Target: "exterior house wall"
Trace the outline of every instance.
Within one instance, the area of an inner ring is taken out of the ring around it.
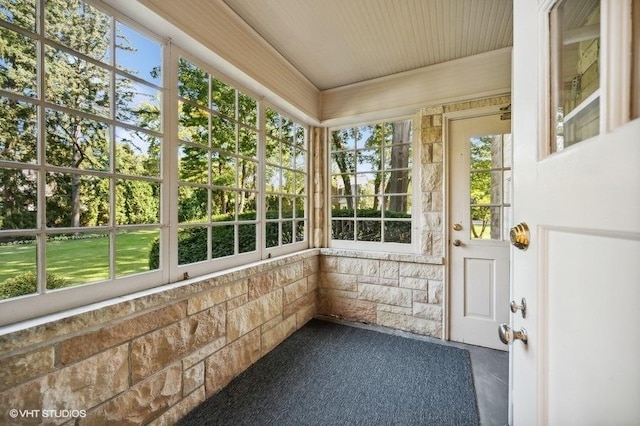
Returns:
[[[439,338],[443,337],[443,321],[445,305],[445,281],[446,233],[444,228],[445,218],[445,190],[443,128],[443,114],[463,110],[510,104],[510,96],[498,96],[489,98],[423,108],[420,112],[421,127],[420,136],[420,189],[422,200],[420,223],[420,253],[416,255],[377,253],[350,250],[322,249],[320,264],[320,284],[318,294],[318,314],[384,326]]]
[[[316,314],[316,291],[318,280],[318,250],[307,251],[210,276],[174,284],[106,306],[3,334],[0,338],[0,424],[60,424],[75,421],[62,410],[86,410],[86,416],[78,417],[79,425],[122,424],[173,424],[288,337]],[[34,411],[19,413],[16,419],[10,417],[12,410],[57,410],[48,417]]]

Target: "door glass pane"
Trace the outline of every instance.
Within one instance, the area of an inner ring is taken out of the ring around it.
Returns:
[[[565,0],[559,2],[552,10],[550,15],[552,114],[552,135],[551,152],[561,151],[569,146],[598,134],[600,110],[599,102],[600,92],[599,58],[600,54],[600,0]]]
[[[469,184],[470,227],[469,238],[473,240],[502,240],[506,234],[503,229],[511,222],[504,222],[507,216],[503,214],[510,210],[512,191],[511,181],[512,177],[511,167],[512,161],[512,138],[510,134],[498,134],[473,137],[469,139],[469,157],[470,161]]]

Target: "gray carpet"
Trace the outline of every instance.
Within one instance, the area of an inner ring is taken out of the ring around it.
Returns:
[[[179,424],[184,425],[395,425],[478,425],[479,421],[469,353],[465,350],[379,332],[317,320],[313,320],[235,379],[225,388],[207,400],[186,416]]]

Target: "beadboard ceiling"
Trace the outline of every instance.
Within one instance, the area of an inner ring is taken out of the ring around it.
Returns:
[[[335,88],[498,49],[512,45],[512,0],[239,0],[223,0],[232,10],[320,90]],[[199,1],[199,7],[207,8],[207,1]]]

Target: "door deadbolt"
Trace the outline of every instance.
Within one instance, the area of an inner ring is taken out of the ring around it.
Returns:
[[[453,240],[452,244],[457,247],[461,246],[462,243],[461,242],[459,239],[454,239],[456,240]]]
[[[461,224],[459,223],[457,223],[453,225],[453,230],[456,231],[461,231],[463,229]]]
[[[519,249],[524,250],[528,248],[530,240],[530,236],[529,229],[526,223],[523,222],[518,224],[511,228],[510,233],[510,240],[512,245]]]
[[[511,301],[510,305],[510,309],[513,314],[517,313],[520,309],[522,316],[522,318],[526,318],[526,312],[527,310],[526,299],[524,298],[521,299],[521,303],[520,305],[515,301]]]

